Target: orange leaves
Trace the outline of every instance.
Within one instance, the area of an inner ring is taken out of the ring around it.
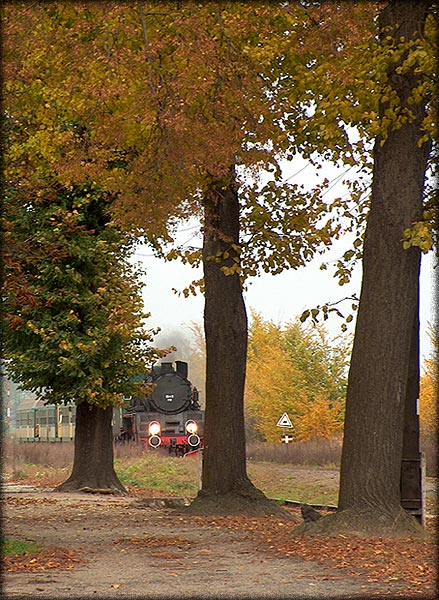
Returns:
[[[46,571],[52,569],[65,569],[69,570],[74,568],[78,564],[87,562],[75,551],[70,549],[53,547],[44,549],[35,554],[26,553],[14,556],[6,556],[3,560],[3,567],[6,572],[27,572]]]
[[[308,440],[312,438],[330,438],[337,434],[342,427],[344,402],[345,369],[347,353],[343,345],[331,346],[323,329],[317,330],[308,329],[297,323],[291,323],[282,328],[274,323],[264,321],[260,315],[253,314],[250,329],[245,398],[247,414],[252,417],[256,430],[269,442],[280,442],[281,430],[275,425],[284,412],[288,413],[294,427],[293,434],[295,439]]]
[[[255,552],[273,554],[284,558],[289,557],[318,562],[329,567],[344,570],[357,577],[363,577],[370,582],[385,582],[400,581],[404,586],[404,597],[409,592],[418,595],[434,594],[437,571],[435,544],[431,541],[423,541],[411,539],[363,538],[341,535],[330,537],[320,535],[304,536],[294,536],[294,526],[300,522],[299,509],[290,509],[294,521],[281,521],[277,518],[266,517],[258,518],[241,516],[231,517],[194,517],[185,522],[198,526],[203,525],[228,528],[245,535],[247,540],[252,540]]]
[[[436,331],[431,330],[431,335],[433,350],[432,356],[424,361],[424,372],[421,377],[420,382],[419,410],[421,430],[434,441],[436,438],[438,422],[438,408],[437,403],[438,391],[437,362],[439,346],[439,337]]]
[[[343,403],[340,399],[338,402],[329,402],[327,398],[323,397],[319,397],[311,404],[305,406],[303,412],[297,422],[296,431],[298,440],[307,440],[317,438],[330,439],[342,431],[343,423],[340,419],[340,414],[343,408]]]

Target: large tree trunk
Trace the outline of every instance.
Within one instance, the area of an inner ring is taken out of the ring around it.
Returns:
[[[104,409],[84,403],[77,405],[76,415],[74,461],[72,472],[69,478],[56,489],[60,491],[76,491],[125,494],[126,490],[118,478],[114,470],[113,457],[113,437],[112,424],[113,411],[112,406]]]
[[[206,343],[206,399],[202,480],[202,488],[188,511],[192,513],[232,514],[237,513],[265,514],[278,512],[279,508],[251,483],[247,475],[243,400],[244,394],[247,348],[247,319],[239,272],[227,274],[221,269],[239,266],[239,256],[233,246],[239,244],[239,202],[233,173],[229,182],[213,182],[204,198],[204,236],[203,253],[205,300],[204,320]]]
[[[318,521],[317,525],[309,529],[324,531],[356,530],[379,533],[417,531],[416,520],[401,509],[400,500],[400,480],[403,451],[404,417],[411,349],[415,348],[419,329],[413,334],[413,324],[417,322],[420,257],[420,248],[404,249],[402,243],[403,231],[422,218],[422,200],[429,145],[417,146],[422,135],[420,127],[425,115],[425,105],[408,104],[407,99],[417,83],[417,76],[412,72],[401,75],[396,74],[396,63],[389,77],[391,86],[397,92],[402,106],[407,106],[413,111],[414,119],[400,128],[390,131],[386,140],[378,138],[375,144],[372,195],[364,245],[362,288],[348,383],[344,437],[341,466],[339,509],[336,515]],[[380,29],[383,36],[394,35],[397,41],[402,35],[407,40],[420,38],[428,8],[428,2],[392,1],[381,12]],[[381,102],[380,111],[381,118],[388,105]],[[394,29],[386,31],[388,25]]]

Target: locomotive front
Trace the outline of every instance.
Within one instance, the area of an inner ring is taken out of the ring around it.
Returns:
[[[202,445],[204,414],[199,405],[198,392],[188,379],[188,366],[186,362],[176,361],[174,370],[173,363],[165,362],[154,367],[151,374],[145,381],[152,384],[152,391],[151,396],[145,399],[134,401],[132,409],[124,415],[124,430],[130,430],[129,438],[138,440],[152,448],[167,448],[169,452],[178,455],[184,455],[191,451],[199,449]]]

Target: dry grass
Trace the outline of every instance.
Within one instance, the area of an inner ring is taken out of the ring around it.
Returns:
[[[12,440],[8,440],[4,445],[4,465],[15,470],[21,468],[25,465],[36,465],[58,469],[69,467],[73,462],[74,442],[53,443],[47,442],[21,443]]]
[[[247,454],[250,460],[307,466],[320,466],[336,468],[340,463],[342,440],[340,438],[329,440],[324,439],[305,441],[298,441],[287,444],[277,444],[257,443],[249,444],[247,450]]]
[[[342,439],[338,438],[330,440],[312,440],[304,442],[295,442],[285,444],[250,443],[247,448],[247,457],[252,462],[269,462],[302,466],[315,466],[327,468],[338,468],[340,463]],[[19,443],[10,439],[4,442],[4,467],[8,473],[19,472],[26,465],[35,465],[59,470],[71,467],[73,462],[74,442],[56,443],[40,442],[30,443]],[[115,445],[114,454],[116,460],[136,459],[148,455],[148,451],[135,444]],[[431,442],[424,441],[421,448],[425,454],[427,476],[437,477],[437,453],[435,445]]]
[[[328,468],[339,468],[340,464],[342,444],[342,437],[329,440],[323,439],[317,439],[306,441],[298,441],[287,444],[252,443],[247,445],[247,456],[252,461],[259,461],[298,465],[303,466],[318,466]],[[426,463],[426,475],[429,477],[437,477],[438,473],[437,469],[438,465],[437,460],[437,446],[431,441],[421,439],[421,450],[424,454]]]

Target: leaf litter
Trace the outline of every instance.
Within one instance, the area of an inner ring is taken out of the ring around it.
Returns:
[[[84,564],[88,563],[75,550],[56,547],[52,547],[42,549],[35,553],[26,552],[18,555],[8,556],[3,557],[3,568],[5,572],[32,572],[45,571],[53,569],[64,570],[70,570],[79,564]]]
[[[218,517],[184,516],[173,510],[154,510],[155,518],[160,519],[163,525],[175,526],[177,520],[179,526],[187,527],[186,531],[201,527],[232,530],[250,543],[254,554],[313,561],[327,567],[339,569],[340,576],[329,574],[319,578],[333,580],[349,575],[364,578],[364,582],[399,583],[404,586],[403,597],[409,593],[417,597],[435,597],[437,577],[437,545],[434,541],[436,519],[431,519],[427,526],[431,536],[426,539],[365,538],[343,535],[328,537],[322,535],[304,536],[293,536],[293,528],[302,521],[299,508],[289,508],[292,520],[283,520],[278,517],[259,517],[237,516]],[[37,552],[3,557],[4,571],[21,572],[46,571],[51,569],[68,570],[87,562],[82,555],[86,550],[80,547],[81,555],[73,549],[50,547]],[[136,549],[146,550],[161,558],[178,558],[171,552],[190,550],[196,542],[180,536],[147,536],[143,538],[129,536],[112,542],[126,552]],[[53,499],[6,497],[7,504],[32,508],[31,505],[53,503]],[[96,509],[109,508],[105,503],[97,502]]]
[[[379,582],[383,583],[398,582],[404,583],[411,592],[420,595],[434,594],[437,589],[437,545],[432,539],[396,538],[361,538],[344,534],[332,537],[320,535],[304,536],[292,536],[293,528],[301,522],[298,509],[290,509],[295,518],[295,522],[288,521],[282,522],[278,518],[237,516],[223,517],[191,517],[187,522],[196,525],[230,529],[244,534],[246,538],[253,541],[255,551],[285,558],[294,558],[313,561],[332,568],[348,571],[350,575],[366,577],[367,582]]]

